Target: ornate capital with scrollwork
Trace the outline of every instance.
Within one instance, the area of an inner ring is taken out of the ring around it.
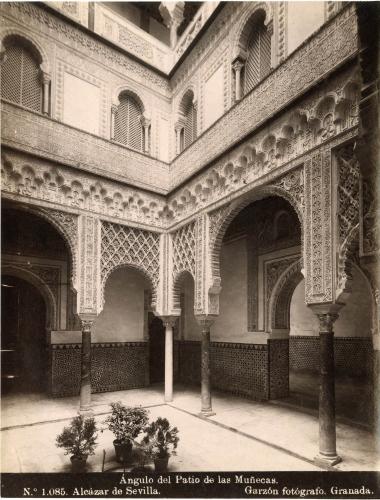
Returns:
[[[332,334],[333,332],[333,326],[334,322],[338,319],[339,315],[336,313],[324,313],[320,314],[317,314],[318,319],[319,321],[320,329],[320,333],[327,333]]]
[[[165,328],[173,328],[178,318],[178,316],[162,316],[161,318]]]
[[[210,328],[215,320],[217,316],[205,315],[196,315],[195,317],[202,330],[202,332],[209,332]]]

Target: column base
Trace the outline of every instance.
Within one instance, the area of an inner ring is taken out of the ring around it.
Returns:
[[[216,415],[216,413],[211,409],[207,410],[201,410],[201,413],[200,411],[199,416],[204,417],[210,417]]]
[[[84,416],[87,417],[87,416],[90,417],[94,415],[94,411],[92,407],[93,406],[81,406],[79,410],[79,413]]]
[[[173,402],[173,397],[169,398],[165,397],[164,400],[165,403],[169,403]]]
[[[327,466],[333,466],[341,462],[342,462],[342,458],[338,455],[329,456],[320,454],[319,454],[314,457],[314,462],[316,465]]]

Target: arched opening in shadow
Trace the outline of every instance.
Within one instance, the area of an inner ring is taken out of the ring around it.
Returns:
[[[2,269],[4,300],[2,307],[2,317],[3,331],[8,344],[13,336],[22,340],[14,345],[24,353],[30,350],[31,355],[19,355],[28,360],[20,364],[20,370],[30,362],[34,367],[28,365],[31,372],[30,380],[18,374],[17,379],[22,380],[22,384],[15,383],[20,390],[23,384],[28,391],[47,392],[55,395],[54,382],[62,367],[56,363],[55,348],[59,348],[61,340],[68,330],[79,329],[76,314],[76,295],[71,286],[71,270],[72,260],[69,246],[64,238],[49,219],[48,215],[12,203],[4,202],[2,208]],[[33,334],[29,334],[29,328],[33,329]],[[42,369],[43,378],[38,377]],[[15,293],[14,300],[9,298]],[[4,356],[12,357],[4,352]]]
[[[282,332],[282,336],[272,336],[270,301],[275,286],[282,273],[293,263],[301,261],[301,226],[298,215],[290,203],[280,196],[268,196],[245,205],[230,223],[224,233],[220,251],[220,261],[221,292],[219,302],[219,314],[211,329],[211,339],[213,343],[211,362],[212,387],[260,400],[265,400],[288,396],[288,345],[287,332]]]
[[[1,361],[2,369],[2,394],[11,392],[32,393],[44,392],[48,386],[48,337],[46,329],[46,305],[43,297],[37,288],[27,281],[17,277],[4,274],[1,282],[2,332]]]

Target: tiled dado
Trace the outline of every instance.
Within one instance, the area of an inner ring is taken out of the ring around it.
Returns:
[[[104,343],[92,344],[91,358],[92,362],[91,376],[92,392],[101,392],[122,390],[142,387],[149,384],[149,354],[147,342],[129,342],[127,343]],[[51,377],[50,392],[52,396],[58,397],[79,394],[80,386],[81,350],[81,344],[58,344],[51,346]]]
[[[337,375],[362,376],[370,376],[373,364],[373,354],[372,341],[370,337],[334,337],[334,349],[335,371]],[[315,336],[290,336],[289,357],[290,369],[296,371],[300,371],[319,372],[319,337]]]
[[[268,345],[260,344],[233,343],[221,342],[212,342],[210,350],[212,388],[259,400],[263,400],[284,397],[288,394],[288,340],[272,340]],[[200,341],[178,341],[178,379],[181,383],[190,384],[200,384],[201,346]]]

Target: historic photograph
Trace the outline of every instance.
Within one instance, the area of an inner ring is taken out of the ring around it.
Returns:
[[[153,476],[181,486],[199,479],[186,473],[221,473],[204,480],[225,485],[231,481],[246,495],[260,495],[255,477],[236,473],[283,472],[379,471],[380,276],[379,259],[379,67],[380,19],[378,2],[304,1],[165,2],[0,2],[1,70],[2,214],[1,472],[6,473],[99,473],[148,474],[133,494],[120,485],[125,496],[165,496],[148,479]],[[24,489],[23,496],[85,496],[87,490],[46,490],[31,483]]]

